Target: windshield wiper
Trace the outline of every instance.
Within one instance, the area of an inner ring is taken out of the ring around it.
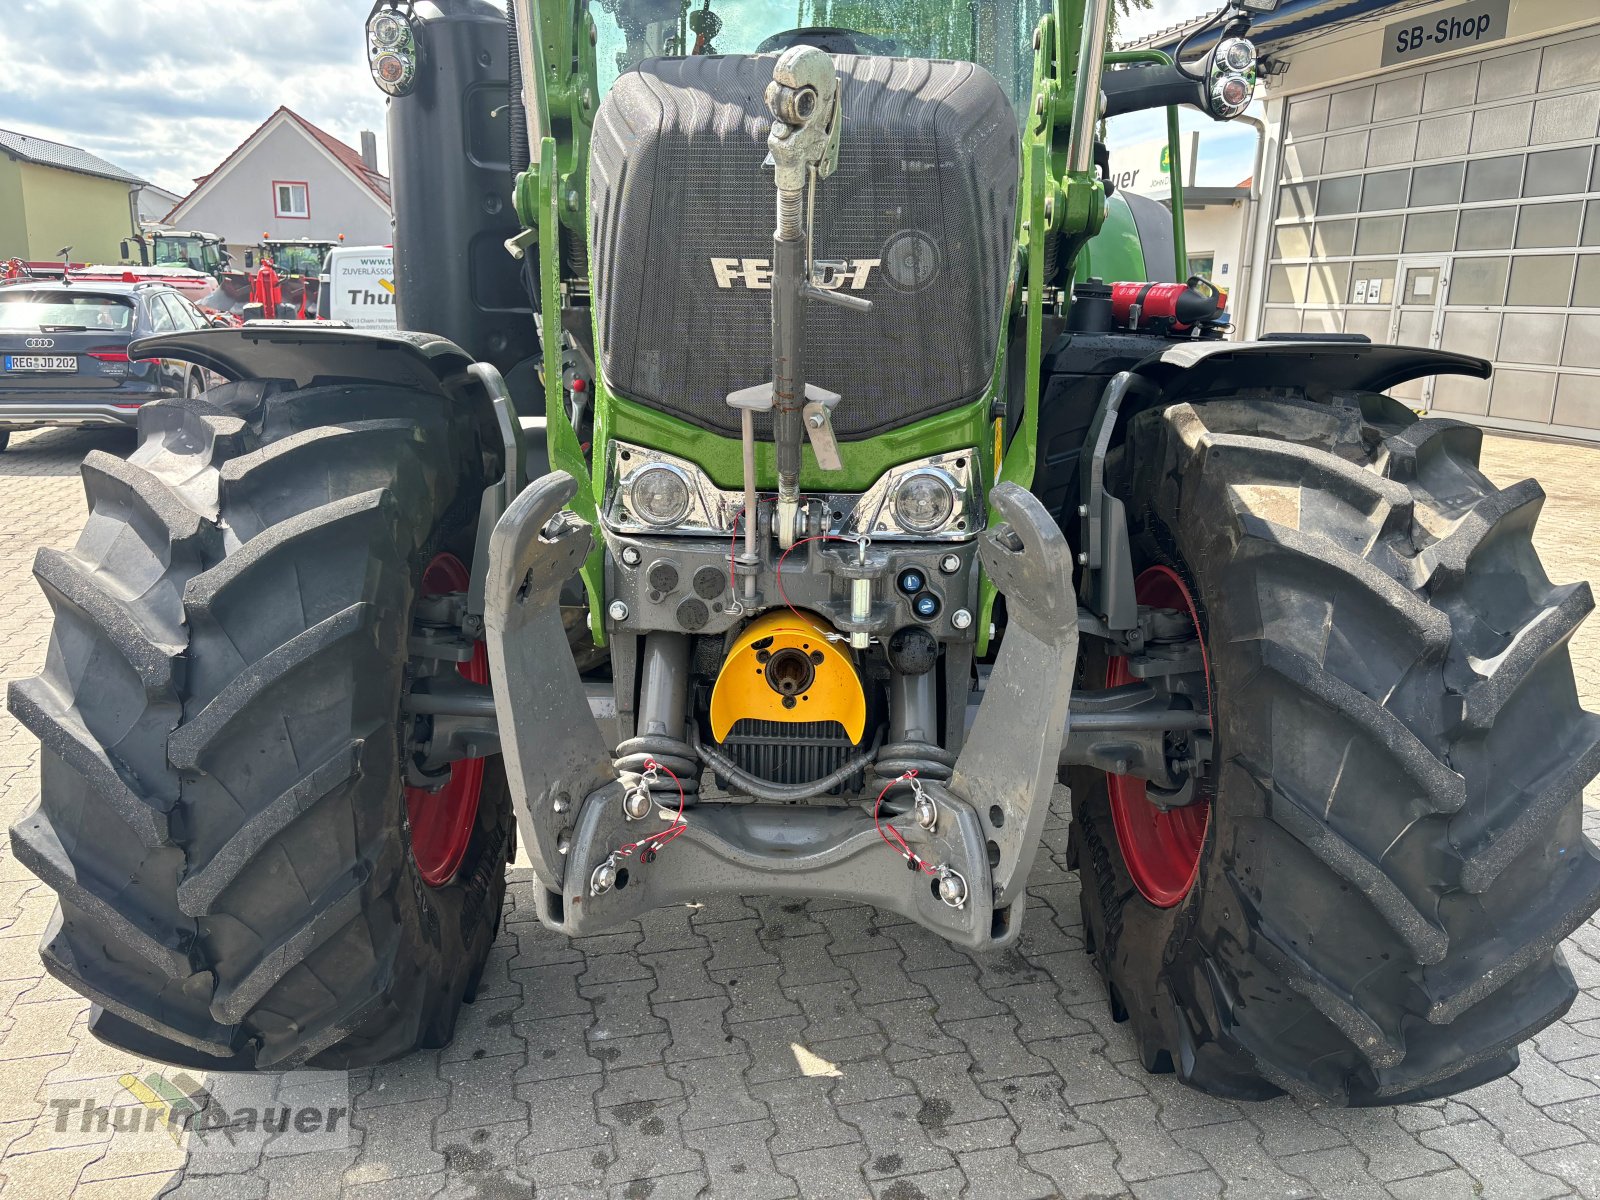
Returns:
[[[88,331],[88,327],[84,325],[55,324],[37,326],[41,332],[84,332]]]

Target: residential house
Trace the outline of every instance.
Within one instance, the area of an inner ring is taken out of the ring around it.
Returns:
[[[182,196],[152,183],[146,183],[137,194],[138,215],[141,224],[164,223],[166,215],[181,201]]]
[[[73,261],[120,262],[119,243],[135,229],[136,195],[145,183],[136,176],[79,148],[0,128],[0,260],[16,257],[31,261],[54,260],[69,245]]]
[[[197,179],[195,188],[165,216],[166,225],[215,231],[224,238],[236,263],[264,237],[337,241],[341,237],[351,245],[390,243],[392,215],[389,180],[377,170],[375,135],[363,132],[360,152],[289,109],[281,106],[210,173]]]

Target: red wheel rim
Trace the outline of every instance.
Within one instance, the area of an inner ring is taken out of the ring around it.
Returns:
[[[1115,836],[1136,888],[1152,904],[1163,909],[1175,906],[1190,892],[1198,875],[1200,856],[1209,826],[1210,800],[1202,798],[1185,807],[1163,810],[1149,800],[1144,779],[1107,773],[1107,783]],[[1159,564],[1146,569],[1135,583],[1139,604],[1187,611],[1199,632],[1198,608],[1179,574]],[[1107,663],[1105,686],[1118,687],[1135,681],[1125,657],[1113,657]],[[1208,693],[1210,689],[1209,661],[1202,638],[1201,648]]]
[[[406,787],[406,803],[411,835],[412,856],[424,881],[434,888],[450,882],[458,870],[472,839],[484,777],[485,759],[461,759],[452,764],[448,781],[436,790],[416,787]],[[423,575],[421,593],[424,598],[468,590],[470,575],[463,563],[452,554],[440,553],[430,562]],[[470,683],[488,684],[489,674],[486,648],[480,640],[470,661],[458,665],[458,673]]]

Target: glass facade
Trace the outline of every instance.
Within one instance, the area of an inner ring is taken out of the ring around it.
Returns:
[[[1419,382],[1396,392],[1417,405],[1471,419],[1550,425],[1600,438],[1600,32],[1581,33],[1288,99],[1261,332],[1344,332],[1483,356],[1497,364],[1493,383],[1454,377]]]

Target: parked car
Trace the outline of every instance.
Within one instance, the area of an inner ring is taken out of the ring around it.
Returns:
[[[196,396],[208,385],[206,371],[178,360],[129,360],[128,346],[137,337],[206,327],[209,320],[176,289],[158,284],[111,282],[94,284],[20,283],[0,286],[0,449],[4,449],[11,432],[47,426],[135,426],[139,408],[146,402],[175,395]]]

